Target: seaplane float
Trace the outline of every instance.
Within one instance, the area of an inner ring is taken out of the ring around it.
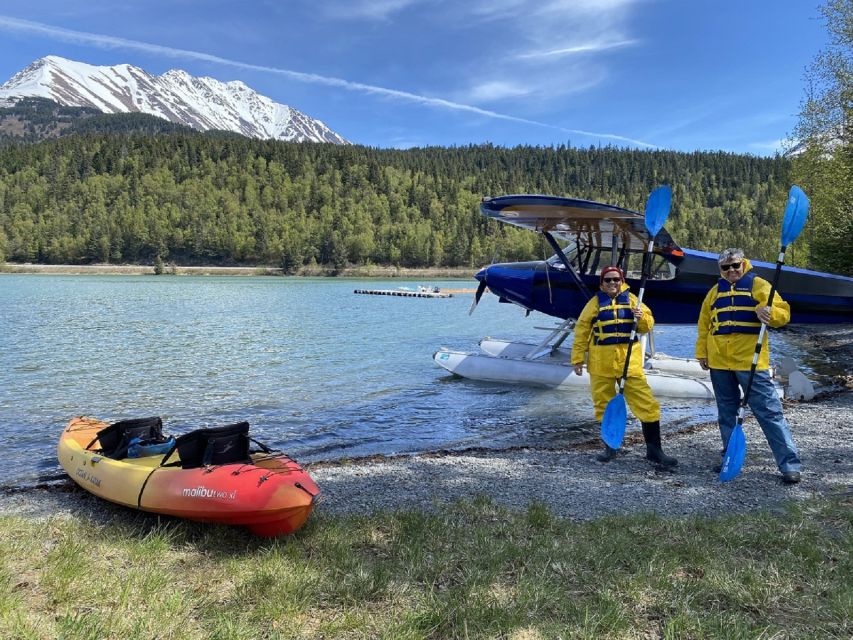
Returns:
[[[549,332],[541,342],[512,342],[488,337],[479,342],[479,352],[463,352],[442,347],[432,355],[435,362],[449,372],[467,378],[490,382],[531,385],[564,389],[589,387],[588,375],[576,376],[570,362],[570,349],[563,347],[584,305],[598,288],[600,270],[607,265],[619,265],[634,292],[645,273],[644,302],[652,309],[657,324],[696,324],[703,298],[719,277],[716,254],[679,247],[663,226],[652,239],[641,213],[606,203],[554,196],[524,194],[484,198],[480,206],[481,213],[489,218],[540,233],[555,252],[548,260],[487,265],[474,276],[479,282],[470,314],[486,291],[498,297],[499,302],[516,304],[528,314],[536,311],[559,320],[557,326],[536,328]],[[786,266],[779,279],[778,291],[791,306],[793,324],[836,324],[853,322],[853,278]],[[666,397],[713,399],[713,391],[708,373],[702,370],[697,360],[669,356],[656,352],[652,333],[641,338],[647,377],[654,394]],[[804,375],[790,365],[790,358],[784,372],[788,379],[788,397],[811,399],[815,389]],[[754,272],[771,281],[776,264],[752,260]]]

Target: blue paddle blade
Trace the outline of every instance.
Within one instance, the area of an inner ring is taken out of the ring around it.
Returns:
[[[731,480],[738,476],[742,468],[745,459],[746,451],[746,444],[745,435],[742,428],[742,424],[738,423],[731,434],[723,460],[719,478],[721,482],[726,482]]]
[[[795,185],[790,188],[782,225],[781,242],[782,246],[786,247],[790,244],[798,237],[806,222],[809,210],[810,203],[808,198],[801,188]]]
[[[601,424],[601,437],[606,445],[614,449],[620,449],[624,436],[627,418],[627,412],[625,400],[623,394],[619,393],[615,397],[611,399],[605,409]]]
[[[645,213],[645,225],[651,237],[654,238],[664,225],[669,215],[672,197],[672,193],[671,188],[667,185],[662,185],[654,190],[649,196],[646,206]]]

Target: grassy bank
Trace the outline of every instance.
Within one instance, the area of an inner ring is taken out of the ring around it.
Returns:
[[[253,538],[238,530],[170,521],[122,510],[109,524],[96,525],[81,517],[45,520],[0,517],[0,635],[4,638],[510,638],[849,638],[853,632],[853,512],[849,496],[792,506],[786,513],[756,513],[745,517],[716,519],[662,519],[654,516],[616,517],[580,524],[554,518],[544,507],[532,505],[526,513],[509,513],[485,501],[450,506],[442,516],[417,513],[385,514],[368,518],[334,518],[320,514],[294,536],[273,541]]]
[[[433,268],[415,269],[391,266],[371,265],[354,266],[336,269],[315,265],[302,267],[291,275],[305,277],[399,278],[410,279],[437,279],[460,278],[472,280],[477,268]],[[155,275],[155,268],[150,265],[127,265],[105,264],[79,265],[56,265],[0,262],[0,273],[30,273],[74,275]],[[222,266],[218,265],[192,266],[164,265],[160,277],[193,275],[202,276],[256,276],[260,275],[273,276],[285,276],[281,268],[261,266]]]

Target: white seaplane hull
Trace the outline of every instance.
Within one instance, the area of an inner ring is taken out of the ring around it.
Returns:
[[[657,353],[645,359],[646,373],[657,372],[674,375],[710,380],[709,371],[703,370],[699,364],[698,360],[671,356],[661,353]],[[534,344],[489,338],[485,338],[479,344],[482,352],[487,355],[509,358],[524,358],[533,352],[536,347]],[[544,361],[552,363],[571,363],[571,350],[563,348],[547,349],[536,361]],[[635,348],[645,348],[639,345]]]
[[[531,351],[537,345],[486,338],[480,344],[482,353],[469,353],[441,348],[433,356],[434,361],[449,372],[466,378],[480,381],[545,387],[559,389],[589,389],[589,377],[586,370],[578,377],[570,363],[570,352],[565,349],[545,349],[541,355]],[[715,397],[709,374],[699,367],[698,362],[687,359],[658,355],[647,360],[645,374],[654,395],[663,397],[710,400]],[[777,386],[777,390],[782,396],[782,389]]]
[[[581,376],[576,375],[572,366],[567,362],[553,362],[502,356],[496,356],[484,353],[475,354],[449,350],[442,348],[434,354],[434,361],[449,372],[467,378],[480,381],[538,386],[563,389],[589,389],[589,376],[585,370]],[[676,376],[656,371],[646,371],[646,376],[654,395],[659,396],[683,398],[713,399],[714,395],[710,380]]]

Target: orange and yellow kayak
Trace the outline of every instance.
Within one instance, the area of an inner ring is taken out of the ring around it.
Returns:
[[[245,526],[256,535],[271,537],[288,534],[300,528],[312,512],[320,491],[306,471],[292,459],[278,451],[250,452],[248,461],[226,464],[210,464],[194,468],[182,468],[179,463],[179,452],[131,458],[113,459],[100,452],[97,439],[98,432],[107,427],[109,423],[89,417],[76,417],[71,420],[62,433],[58,445],[59,463],[76,483],[98,497],[131,508],[198,521]],[[167,456],[170,464],[162,466]]]

